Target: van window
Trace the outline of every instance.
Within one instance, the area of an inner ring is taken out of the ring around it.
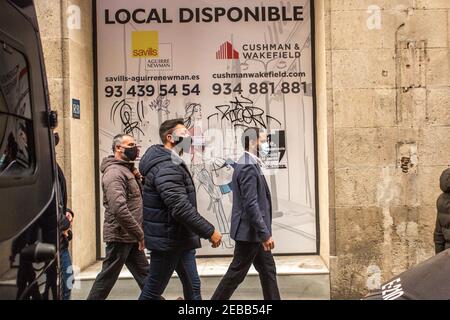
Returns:
[[[35,167],[35,158],[34,139],[32,115],[31,102],[31,95],[29,67],[27,61],[22,53],[0,41],[0,179],[3,177],[16,177],[32,175]]]

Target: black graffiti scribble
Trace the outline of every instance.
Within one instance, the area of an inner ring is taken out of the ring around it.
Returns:
[[[247,128],[251,126],[255,126],[260,127],[267,129],[267,124],[274,122],[280,127],[282,126],[281,122],[273,116],[265,115],[263,110],[261,108],[253,106],[253,102],[251,99],[240,96],[244,100],[240,100],[236,97],[234,101],[230,101],[230,105],[224,105],[216,106],[216,109],[220,111],[221,115],[221,119],[219,120],[225,119],[229,121],[236,127],[242,127]],[[219,113],[215,113],[207,116],[208,126],[210,128],[210,122],[214,116],[218,122],[219,118]],[[265,117],[266,123],[264,120]]]
[[[234,105],[234,109],[229,105],[224,105],[216,106],[217,110],[221,111],[221,119],[226,119],[233,123],[234,127],[240,127],[247,128],[251,125],[257,124],[261,124],[261,128],[267,129],[266,123],[271,125],[274,121],[281,129],[282,124],[279,120],[272,116],[266,115],[265,114],[266,122],[265,124],[263,119],[264,111],[259,108],[251,106],[250,107],[244,106],[241,102],[240,105],[234,101],[229,102]],[[216,122],[219,121],[219,113],[214,113],[207,117],[208,128],[212,127],[211,126],[211,122],[214,117]],[[244,98],[249,101],[252,100]]]
[[[230,105],[220,105],[215,107],[221,114],[221,120],[225,119],[229,121],[235,126],[242,126],[246,127],[253,126],[261,127],[265,129],[266,127],[266,123],[264,120],[264,110],[260,108],[253,105],[253,101],[251,99],[241,96],[241,100],[237,97],[233,98],[236,100],[230,101]]]
[[[197,103],[188,103],[185,108],[184,122],[186,127],[190,130],[193,126],[195,121],[195,113],[197,112],[201,112],[201,105]]]
[[[267,122],[275,121],[281,128],[282,123],[281,125],[281,122],[279,120],[271,116],[266,115],[268,116],[266,116]]]
[[[144,101],[140,100],[142,101],[138,101],[137,106],[137,113],[139,121],[140,122],[142,122],[145,118],[144,105]]]
[[[170,112],[168,108],[170,104],[170,100],[163,96],[158,96],[155,100],[151,102],[148,106],[151,110],[157,111],[161,111],[166,113],[167,114],[171,113]]]
[[[241,96],[241,100],[236,96],[234,101],[230,101],[230,105],[224,105],[216,106],[216,108],[222,115],[221,120],[226,119],[232,123],[235,126],[243,125],[244,126],[250,126],[252,125],[261,127],[266,128],[266,124],[263,118],[264,114],[264,110],[258,107],[255,107],[252,100],[248,98]]]
[[[124,127],[123,132],[126,134],[133,134],[136,130],[140,132],[145,136],[144,132],[140,128],[140,121],[132,121],[132,116],[133,110],[131,106],[124,100],[114,102],[111,109],[110,118],[114,125],[117,116],[119,117],[121,122]]]

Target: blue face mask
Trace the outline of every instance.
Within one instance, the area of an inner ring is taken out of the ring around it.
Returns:
[[[267,157],[269,155],[270,151],[270,146],[268,142],[263,142],[265,143],[260,144],[259,149],[259,155],[265,157]]]

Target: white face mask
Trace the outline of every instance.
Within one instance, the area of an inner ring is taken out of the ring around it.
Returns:
[[[260,144],[260,148],[259,152],[261,156],[267,157],[269,155],[270,151],[270,146],[268,142],[263,142],[265,143]]]

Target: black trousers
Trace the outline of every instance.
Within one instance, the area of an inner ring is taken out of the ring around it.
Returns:
[[[141,290],[145,284],[145,280],[148,274],[149,264],[144,252],[143,251],[139,251],[137,243],[129,243],[109,242],[106,247],[106,257],[103,263],[101,272],[97,276],[92,288],[88,296],[87,300],[105,300],[109,294],[116,282],[124,265],[128,268],[138,284]]]
[[[237,241],[235,247],[233,259],[225,275],[219,284],[211,299],[214,300],[229,300],[237,288],[244,280],[252,264],[258,272],[265,300],[281,300],[277,282],[276,273],[276,267],[271,251],[264,251],[262,244],[260,243],[241,242]]]

